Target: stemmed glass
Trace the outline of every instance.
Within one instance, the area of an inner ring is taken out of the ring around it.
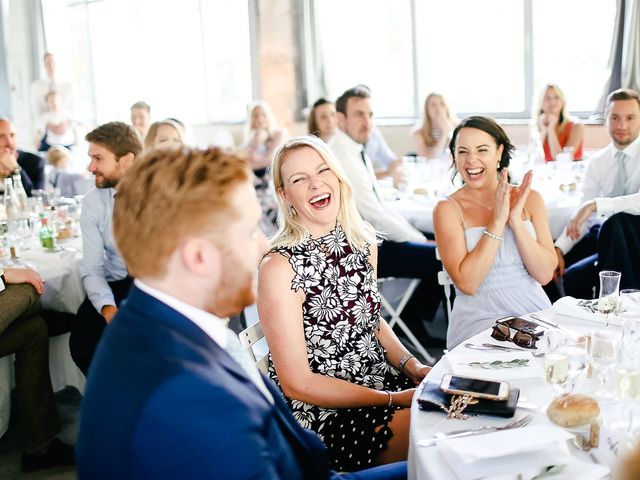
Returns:
[[[569,339],[563,349],[566,353],[568,364],[568,376],[569,380],[568,389],[569,393],[574,392],[576,381],[580,375],[586,368],[588,364],[588,338],[585,336],[581,336],[574,340]]]
[[[605,326],[609,327],[609,314],[617,312],[619,300],[619,296],[620,272],[610,271],[602,271],[599,273],[600,283],[600,288],[599,299],[596,305],[596,309],[602,314],[605,315]]]
[[[612,428],[630,434],[634,421],[634,414],[633,403],[640,395],[640,315],[629,315],[625,319],[621,345],[619,351],[619,356],[614,377],[614,395],[621,400],[623,407],[623,420],[613,424]]]
[[[598,374],[600,386],[596,396],[603,399],[610,397],[605,388],[608,374],[615,363],[616,359],[616,354],[617,338],[613,332],[606,330],[599,330],[592,333],[591,337],[590,360],[591,364],[598,367]]]
[[[562,332],[551,330],[546,332],[545,338],[547,345],[544,362],[544,373],[546,382],[552,385],[555,391],[555,396],[561,395],[564,391],[564,386],[569,376],[569,361],[565,347],[567,342],[567,337]]]

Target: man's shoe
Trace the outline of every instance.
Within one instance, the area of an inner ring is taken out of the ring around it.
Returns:
[[[56,466],[71,465],[75,465],[74,447],[64,443],[60,440],[56,438],[49,443],[45,452],[39,455],[33,454],[23,453],[21,457],[21,464],[23,472],[27,473],[45,469]]]

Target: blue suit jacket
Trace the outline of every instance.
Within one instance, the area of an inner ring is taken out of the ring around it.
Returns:
[[[189,320],[165,304],[134,287],[118,314],[105,331],[92,362],[84,399],[77,446],[78,475],[80,479],[148,478],[152,479],[201,478],[214,479],[327,478],[331,476],[325,448],[317,435],[300,427],[290,412],[277,387],[264,376],[276,403],[271,405],[237,364],[205,333]]]

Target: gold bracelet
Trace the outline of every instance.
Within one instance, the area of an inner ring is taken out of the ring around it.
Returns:
[[[503,238],[505,237],[496,235],[489,231],[490,230],[485,229],[483,233],[483,234],[488,236],[493,239],[501,241],[505,239]]]

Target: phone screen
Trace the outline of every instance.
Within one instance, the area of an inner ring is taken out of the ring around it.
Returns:
[[[449,385],[449,389],[493,395],[498,395],[500,390],[500,383],[496,382],[452,376]]]

